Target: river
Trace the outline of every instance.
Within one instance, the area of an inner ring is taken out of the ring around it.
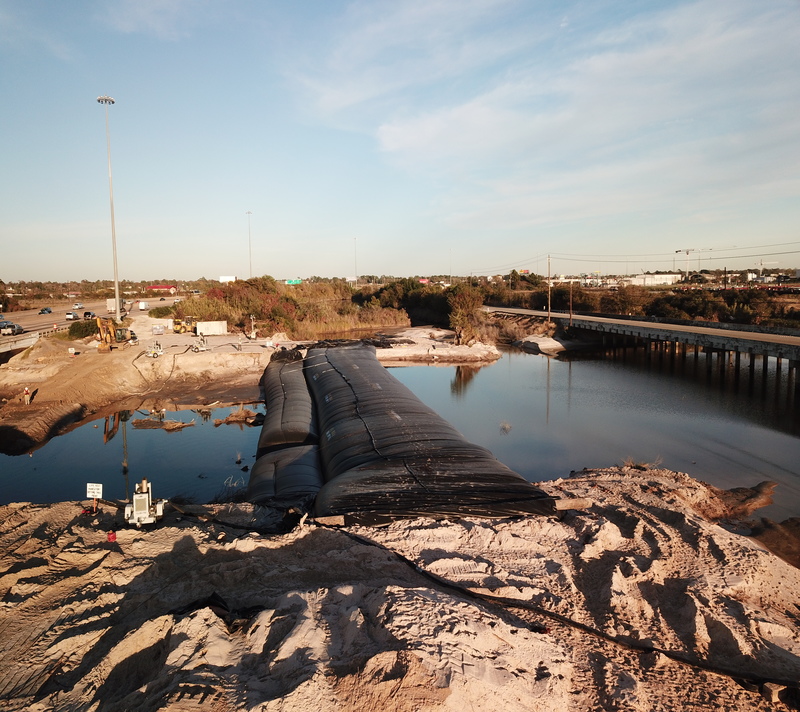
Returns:
[[[768,479],[779,483],[774,504],[757,513],[778,520],[800,516],[800,419],[793,403],[774,385],[771,373],[765,386],[758,377],[753,388],[708,378],[702,368],[694,369],[691,358],[683,365],[635,360],[574,359],[565,361],[508,350],[498,362],[484,366],[415,366],[391,369],[392,374],[472,441],[490,449],[498,459],[533,482],[569,476],[570,471],[631,463],[655,465],[684,472],[722,488],[751,486]],[[210,415],[188,410],[167,413],[168,418],[194,423],[178,432],[134,428],[133,421],[145,417],[145,413],[131,412],[110,439],[104,435],[105,420],[89,423],[53,440],[29,456],[0,456],[0,503],[20,501],[47,502],[85,499],[87,482],[103,484],[105,498],[123,498],[143,476],[153,481],[154,497],[182,496],[202,503],[238,484],[246,483],[253,460],[260,428],[237,425],[214,425],[214,419],[223,419],[232,409],[217,409]]]

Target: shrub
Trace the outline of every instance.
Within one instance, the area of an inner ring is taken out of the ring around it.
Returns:
[[[174,313],[174,307],[170,306],[161,306],[148,310],[148,316],[155,318],[169,318],[173,317]]]
[[[450,327],[455,333],[455,345],[468,343],[477,336],[477,326],[479,322],[478,313],[483,301],[483,292],[479,289],[466,285],[458,285],[449,292],[447,299],[450,309],[449,321]]]
[[[97,334],[99,330],[96,322],[93,318],[92,320],[78,321],[72,323],[69,328],[68,333],[71,339],[76,340]]]

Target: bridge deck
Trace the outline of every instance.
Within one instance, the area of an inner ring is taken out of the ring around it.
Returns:
[[[655,323],[621,318],[574,315],[550,312],[551,320],[567,323],[576,328],[655,341],[672,341],[716,351],[731,351],[787,359],[794,365],[800,364],[800,336],[754,331],[739,330],[725,325],[716,326]],[[500,307],[485,307],[486,311],[548,318],[548,313],[544,311]]]

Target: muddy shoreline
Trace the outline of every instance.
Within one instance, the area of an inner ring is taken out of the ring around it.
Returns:
[[[225,406],[259,402],[263,397],[258,382],[276,349],[305,347],[278,334],[270,339],[250,340],[234,335],[207,337],[209,350],[196,353],[190,349],[197,339],[190,335],[168,333],[141,340],[138,345],[114,350],[107,354],[98,353],[92,340],[70,341],[55,338],[41,339],[34,347],[14,356],[0,367],[0,453],[18,455],[39,448],[53,437],[85,422],[124,409],[172,409],[182,406],[200,407],[214,403]],[[453,346],[450,332],[429,328],[404,330],[382,340],[382,347],[377,349],[379,360],[389,365],[406,365],[410,363],[448,364],[488,363],[499,358],[501,354],[492,345]],[[151,333],[159,320],[137,315],[134,325],[138,334]],[[165,352],[158,359],[146,356],[147,346],[158,340]],[[33,395],[30,405],[24,404],[22,392],[27,385]]]

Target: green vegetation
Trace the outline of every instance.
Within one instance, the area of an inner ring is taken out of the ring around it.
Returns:
[[[342,279],[308,281],[298,285],[285,285],[268,276],[212,287],[201,297],[182,301],[168,309],[168,315],[183,318],[189,316],[211,321],[226,321],[230,327],[247,332],[254,328],[257,336],[269,336],[282,331],[292,338],[300,340],[320,338],[326,334],[356,329],[408,325],[408,317],[403,311],[383,306],[368,293],[355,289]]]
[[[175,314],[173,306],[160,306],[149,310],[147,315],[154,318],[170,318]]]
[[[71,324],[68,330],[69,338],[75,340],[80,339],[97,334],[99,330],[95,319],[80,321],[76,321]]]
[[[554,285],[550,291],[550,308],[554,311],[569,311],[580,312],[663,318],[673,320],[697,320],[800,328],[800,297],[788,295],[781,295],[761,289],[719,289],[648,288],[639,286],[624,286],[617,288],[584,288],[574,285]],[[484,287],[485,303],[491,305],[546,310],[548,305],[548,291],[546,285],[511,291],[504,283]]]
[[[747,276],[702,274],[707,288],[625,286],[606,288],[559,284],[549,287],[541,275],[512,272],[503,276],[456,278],[457,284],[450,286],[450,276],[396,278],[383,275],[361,275],[359,289],[343,279],[311,277],[298,284],[288,285],[266,276],[224,284],[207,278],[189,281],[162,279],[138,282],[122,281],[119,286],[127,298],[147,299],[149,285],[158,284],[175,285],[183,299],[177,304],[162,302],[147,313],[154,318],[193,317],[203,320],[225,321],[230,329],[267,337],[283,332],[294,339],[309,340],[359,329],[428,324],[454,329],[458,343],[497,338],[497,330],[479,308],[482,304],[545,310],[613,314],[681,320],[701,320],[800,328],[800,297],[756,288],[708,289],[712,279],[725,284],[743,281]],[[8,294],[0,297],[0,311],[8,312],[41,306],[53,306],[58,301],[105,299],[113,296],[113,283],[107,280],[92,282],[22,282],[6,285]],[[68,331],[73,339],[96,333],[95,322],[75,322]]]
[[[478,337],[481,323],[479,310],[483,303],[483,294],[480,289],[467,285],[458,285],[448,291],[447,299],[449,308],[449,326],[455,333],[455,345],[469,343]]]
[[[760,290],[711,291],[697,290],[661,296],[651,300],[645,307],[645,313],[649,316],[665,317],[671,319],[699,319],[711,321],[725,321],[744,324],[768,324],[777,325],[787,321],[794,321],[796,325],[800,316],[800,311],[788,308],[785,302]]]

